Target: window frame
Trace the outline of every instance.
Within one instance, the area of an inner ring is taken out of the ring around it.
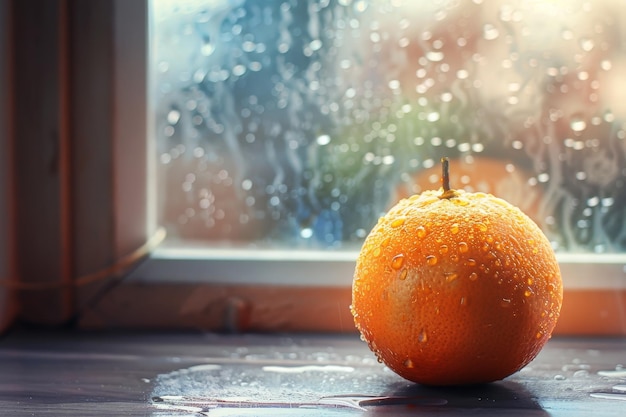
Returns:
[[[75,2],[71,5],[72,57],[72,111],[73,219],[72,231],[74,259],[73,272],[77,278],[109,267],[144,243],[155,232],[154,221],[149,218],[151,203],[148,169],[149,141],[135,139],[148,137],[147,123],[136,123],[136,120],[147,120],[147,86],[145,72],[147,61],[147,1],[100,0],[87,2]],[[80,316],[97,299],[109,290],[119,276],[107,280],[76,288],[75,313]]]
[[[146,260],[102,295],[103,284],[79,292],[79,326],[85,328],[131,328],[135,327],[241,331],[355,331],[349,311],[352,274],[356,253],[340,252],[292,252],[212,250],[200,247],[175,248],[166,243],[154,250]],[[109,41],[96,35],[85,40],[80,53],[86,53],[94,43],[103,42],[110,47],[109,83],[111,88],[109,119],[88,109],[88,117],[74,117],[74,128],[83,133],[83,145],[93,152],[105,145],[111,165],[110,193],[102,197],[106,209],[100,203],[79,205],[76,212],[83,225],[93,221],[93,210],[97,210],[113,231],[108,244],[101,245],[100,259],[82,263],[80,271],[89,270],[118,258],[140,245],[155,232],[155,184],[148,178],[153,177],[155,161],[149,159],[155,153],[150,140],[152,125],[147,74],[148,26],[148,1],[131,2],[115,0],[110,10],[101,3],[81,6],[92,10],[104,7],[112,28]],[[622,255],[600,255],[558,254],[565,285],[564,306],[555,334],[598,335],[626,335],[626,258]],[[101,173],[85,167],[90,174],[81,179],[74,194],[81,203],[89,200],[82,192],[102,180]],[[110,144],[94,144],[87,139],[94,125],[109,132]],[[89,232],[75,227],[75,248],[91,239]],[[79,96],[94,86],[89,76],[79,82]],[[102,74],[92,65],[88,74],[106,76],[108,70]],[[97,23],[103,16],[92,13],[91,17]],[[90,256],[85,253],[77,261]],[[146,126],[136,120],[146,120]]]
[[[128,121],[145,119],[145,43],[145,34],[132,35],[146,26],[146,3],[102,0],[86,2],[70,2],[66,0],[12,0],[2,3],[2,17],[8,23],[2,26],[2,76],[1,81],[3,106],[0,177],[3,202],[0,223],[3,232],[1,257],[3,266],[0,296],[8,298],[7,305],[14,306],[7,323],[14,319],[36,324],[55,325],[71,323],[81,311],[112,283],[103,281],[84,285],[78,285],[80,277],[108,267],[123,255],[143,244],[150,232],[147,223],[146,175],[132,176],[136,170],[143,172],[147,165],[146,124]],[[126,54],[144,50],[137,58]],[[130,39],[115,39],[114,34],[128,36]],[[133,160],[137,154],[145,158]],[[128,90],[123,97],[117,93]]]
[[[11,94],[11,71],[8,58],[11,54],[10,37],[11,28],[10,21],[11,11],[8,2],[0,2],[0,201],[4,202],[0,207],[0,280],[13,282],[15,273],[14,256],[12,218],[13,220],[12,179],[12,159],[8,156],[12,153],[11,144],[9,139],[12,135],[12,122],[10,100]],[[9,325],[15,313],[15,300],[10,289],[0,287],[0,331]]]

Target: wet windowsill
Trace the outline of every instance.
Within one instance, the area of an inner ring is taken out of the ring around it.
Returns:
[[[622,416],[626,396],[626,339],[553,338],[531,365],[503,381],[474,387],[430,388],[407,382],[377,362],[365,344],[355,335],[258,335],[85,333],[23,333],[15,332],[0,339],[0,408],[7,415],[83,416],[87,415],[112,416],[203,416],[263,415],[344,416],[378,415],[395,416],[435,413],[439,415],[460,415],[471,411],[480,415]]]

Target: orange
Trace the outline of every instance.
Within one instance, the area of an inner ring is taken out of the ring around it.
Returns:
[[[551,245],[537,225],[518,208],[490,194],[449,190],[444,170],[444,190],[428,191],[402,200],[380,219],[366,239],[357,260],[353,283],[351,311],[362,338],[381,361],[402,377],[415,382],[432,385],[455,385],[491,382],[505,378],[528,364],[538,353],[550,337],[558,318],[562,302],[562,283],[559,268]]]

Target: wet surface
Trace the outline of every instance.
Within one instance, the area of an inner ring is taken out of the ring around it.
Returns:
[[[122,416],[249,416],[301,415],[305,416],[418,415],[478,415],[585,416],[589,415],[622,416],[626,399],[626,339],[554,339],[528,367],[500,382],[468,387],[441,388],[427,387],[407,382],[376,361],[373,355],[356,335],[328,336],[314,335],[280,336],[241,335],[229,336],[190,334],[54,334],[12,334],[0,341],[0,414],[16,416]]]

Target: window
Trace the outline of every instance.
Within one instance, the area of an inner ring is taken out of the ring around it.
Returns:
[[[41,32],[49,43],[40,45],[54,64],[47,73],[61,88],[45,88],[49,80],[39,76],[40,54],[19,54],[16,77],[16,154],[22,158],[56,161],[47,130],[62,132],[58,147],[71,166],[62,179],[45,164],[15,164],[18,228],[23,242],[38,241],[36,263],[23,254],[16,266],[22,276],[51,277],[65,288],[57,303],[46,292],[29,298],[33,306],[60,305],[62,320],[73,306],[81,312],[78,322],[85,327],[135,326],[247,330],[354,330],[348,307],[356,249],[377,217],[399,197],[438,186],[438,157],[452,157],[453,182],[458,187],[494,192],[521,206],[543,226],[560,257],[566,290],[560,333],[623,333],[626,328],[623,244],[624,109],[619,97],[624,42],[621,22],[626,20],[616,2],[421,2],[344,0],[296,2],[219,1],[123,2],[49,2],[38,20],[30,20],[28,3],[14,2],[20,33]],[[105,267],[142,244],[159,223],[168,229],[168,240],[125,279],[70,291],[71,278]],[[47,234],[27,217],[43,204],[63,209],[35,218],[50,229]],[[43,179],[51,184],[46,194],[31,193]],[[25,149],[39,142],[46,153],[31,155]],[[29,93],[35,80],[47,98]],[[146,27],[161,43],[147,43]],[[59,240],[70,247],[71,257],[60,249]],[[161,6],[165,11],[150,22],[151,14]],[[32,115],[44,116],[45,123],[32,123]]]
[[[265,2],[216,0],[212,1],[152,2],[152,29],[151,89],[155,113],[160,222],[166,226],[171,237],[181,240],[248,248],[356,249],[379,216],[398,198],[439,186],[439,157],[453,157],[452,176],[456,187],[494,193],[519,206],[540,224],[558,253],[621,253],[626,247],[625,194],[626,164],[626,108],[617,92],[626,87],[621,75],[624,63],[621,5],[612,1],[493,2],[423,1],[273,1]]]

